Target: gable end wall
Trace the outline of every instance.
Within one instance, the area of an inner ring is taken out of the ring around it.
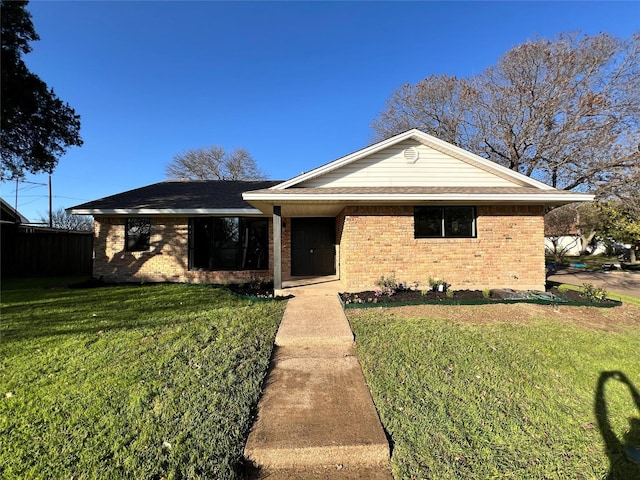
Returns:
[[[478,166],[468,163],[426,146],[414,140],[407,140],[348,164],[327,172],[319,176],[300,183],[296,187],[318,188],[327,187],[423,187],[427,186],[438,187],[474,187],[478,186],[489,187],[517,187],[521,185]],[[405,150],[412,147],[419,152],[419,160],[408,163],[404,156]]]

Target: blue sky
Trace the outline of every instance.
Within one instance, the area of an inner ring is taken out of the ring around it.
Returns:
[[[166,179],[164,167],[179,152],[215,144],[229,149],[245,147],[271,179],[287,179],[370,144],[372,137],[371,122],[382,109],[391,92],[406,82],[414,83],[431,74],[473,75],[494,64],[508,49],[536,36],[551,38],[560,32],[580,31],[590,34],[605,32],[626,38],[640,29],[640,2],[125,2],[71,2],[33,1],[27,6],[41,40],[32,44],[33,52],[25,57],[26,64],[81,115],[83,146],[70,149],[61,159],[53,175],[53,208],[67,207]],[[29,175],[18,189],[18,209],[33,222],[48,211],[48,188],[46,175]],[[1,195],[13,206],[15,201],[15,182],[0,183]]]

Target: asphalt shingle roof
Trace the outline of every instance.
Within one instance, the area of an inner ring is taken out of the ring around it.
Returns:
[[[72,207],[70,209],[106,210],[117,209],[169,209],[173,210],[184,209],[231,209],[254,208],[242,199],[242,193],[251,190],[267,189],[283,181],[212,181],[165,181],[142,187],[92,201]]]

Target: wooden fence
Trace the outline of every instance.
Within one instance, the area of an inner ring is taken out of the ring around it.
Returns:
[[[92,274],[93,245],[93,234],[89,232],[74,232],[37,227],[20,226],[7,223],[3,223],[0,228],[1,232],[1,259],[0,270],[3,276],[59,275]]]

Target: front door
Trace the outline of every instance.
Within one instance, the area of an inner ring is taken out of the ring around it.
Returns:
[[[293,218],[291,222],[291,238],[292,260],[291,271],[293,276],[326,275],[335,275],[335,218],[316,217],[314,218]]]

